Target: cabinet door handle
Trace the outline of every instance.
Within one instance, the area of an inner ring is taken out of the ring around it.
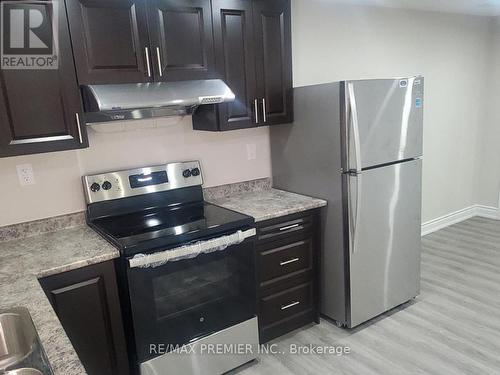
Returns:
[[[266,102],[265,98],[262,99],[263,115],[263,119],[264,123],[267,122],[266,107]]]
[[[297,223],[295,224],[290,225],[283,227],[279,228],[279,231],[283,231],[298,227],[301,224]]]
[[[254,101],[255,120],[256,125],[257,124],[259,123],[258,106],[258,101],[256,98]]]
[[[145,54],[147,69],[148,77],[151,78],[151,69],[149,55],[149,48],[147,47],[145,47]]]
[[[78,131],[79,138],[80,144],[83,144],[83,140],[82,136],[81,125],[79,115],[78,113],[75,113],[76,120]]]
[[[287,305],[281,306],[281,310],[285,310],[300,304],[299,300],[294,302]]]
[[[282,261],[280,262],[280,266],[284,266],[299,261],[299,258],[294,258],[286,261]]]
[[[159,76],[162,77],[162,67],[161,60],[160,51],[159,47],[156,47],[157,56],[157,60],[158,66]]]

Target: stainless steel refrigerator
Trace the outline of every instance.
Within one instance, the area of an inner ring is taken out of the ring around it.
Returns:
[[[417,296],[420,288],[421,216],[422,139],[424,96],[424,77],[411,77],[394,79],[349,81],[294,88],[294,123],[271,127],[271,150],[274,187],[326,199],[328,203],[323,219],[323,237],[321,299],[322,313],[343,326],[354,327]]]

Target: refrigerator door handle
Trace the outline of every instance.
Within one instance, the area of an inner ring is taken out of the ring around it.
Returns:
[[[349,100],[350,115],[349,122],[350,130],[348,134],[352,136],[352,140],[354,145],[354,166],[349,165],[349,170],[360,174],[362,168],[361,165],[361,150],[358,118],[356,100],[356,96],[355,98],[353,83],[349,82],[347,85],[348,96]],[[348,157],[350,163],[351,160],[351,149],[349,146]],[[348,143],[350,146],[350,139]]]
[[[359,223],[360,213],[361,207],[362,181],[362,175],[360,174],[351,173],[349,176],[349,197],[348,201],[349,217],[349,239],[350,253],[353,254],[356,252],[357,238],[357,234]],[[356,186],[354,194],[352,190],[353,181],[355,181]],[[355,200],[353,204],[353,199]]]

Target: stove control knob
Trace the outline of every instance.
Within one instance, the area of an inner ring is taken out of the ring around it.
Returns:
[[[191,175],[196,177],[197,176],[201,175],[200,174],[200,172],[199,168],[195,167],[197,168],[193,168],[191,171]]]
[[[110,190],[112,188],[112,184],[108,181],[104,181],[102,185],[103,190]]]
[[[100,190],[100,186],[99,184],[94,182],[90,187],[90,190],[93,192],[98,192]]]
[[[182,173],[183,177],[186,178],[190,177],[192,173],[191,174],[191,170],[187,169],[185,169]]]

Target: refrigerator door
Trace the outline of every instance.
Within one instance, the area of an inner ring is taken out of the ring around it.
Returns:
[[[346,150],[347,154],[344,160],[344,170],[354,170],[359,171],[363,169],[384,164],[422,156],[423,91],[424,81],[423,77],[410,77],[412,78],[376,80],[346,81],[344,85],[345,111],[344,133],[347,144]]]
[[[346,225],[349,229],[349,247],[350,313],[348,319],[348,327],[353,327],[411,299],[419,294],[421,239],[421,181],[422,161],[418,159],[368,170],[357,176],[344,175],[348,181],[345,185],[348,192],[348,214]]]

